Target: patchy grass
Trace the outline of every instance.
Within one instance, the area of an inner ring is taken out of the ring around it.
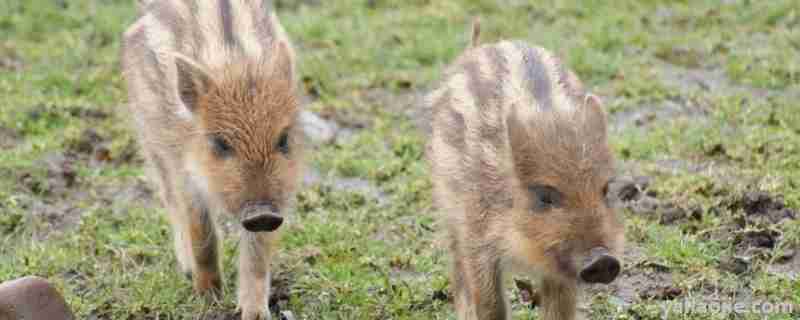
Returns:
[[[758,215],[777,214],[778,207],[800,210],[800,113],[796,112],[800,89],[800,4],[795,0],[747,1],[619,1],[613,3],[579,1],[376,1],[302,1],[278,11],[300,54],[304,86],[312,100],[308,108],[340,124],[340,139],[308,153],[310,166],[319,176],[298,193],[297,212],[284,231],[283,248],[276,261],[274,310],[291,310],[301,319],[452,319],[447,273],[447,260],[434,219],[427,169],[422,156],[426,138],[414,127],[414,94],[433,86],[441,70],[466,46],[466,29],[473,16],[481,15],[484,42],[517,37],[558,52],[593,91],[607,98],[612,126],[611,144],[620,158],[620,174],[652,176],[647,196],[680,211],[626,209],[630,248],[625,273],[614,286],[590,289],[585,310],[592,319],[661,319],[666,304],[706,298],[749,303],[764,301],[795,303],[794,314],[769,314],[768,319],[793,319],[800,315],[799,257],[784,257],[800,247],[800,223],[796,220],[766,221]],[[234,313],[236,237],[225,237],[225,300],[209,307],[191,294],[191,285],[177,272],[165,216],[143,178],[143,168],[120,107],[126,100],[118,63],[119,36],[134,17],[133,0],[88,1],[13,0],[0,2],[0,207],[0,281],[32,274],[52,279],[81,318],[118,319],[188,318],[222,319]],[[538,319],[535,309],[512,288],[514,319]],[[726,315],[672,313],[669,319],[724,319]],[[743,319],[762,319],[760,314],[747,314]]]

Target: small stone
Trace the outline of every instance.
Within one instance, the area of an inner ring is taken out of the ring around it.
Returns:
[[[294,320],[296,319],[292,311],[282,311],[281,314],[281,319],[284,320]]]
[[[656,212],[660,205],[660,201],[652,197],[646,196],[638,200],[639,201],[634,202],[629,206],[631,210],[635,213],[640,214],[651,214]]]
[[[731,257],[720,261],[719,268],[722,270],[730,272],[739,275],[744,273],[748,271],[750,263],[750,259],[743,257]]]
[[[60,293],[44,279],[33,276],[29,276],[0,284],[0,320],[20,319],[31,320],[72,320],[74,317]]]
[[[610,183],[609,188],[609,197],[613,199],[625,202],[633,201],[638,199],[640,195],[640,190],[637,186],[636,182],[629,178],[619,178]]]
[[[333,142],[337,135],[338,127],[335,123],[324,119],[312,112],[308,111],[302,111],[299,121],[306,136],[312,145],[321,145]]]

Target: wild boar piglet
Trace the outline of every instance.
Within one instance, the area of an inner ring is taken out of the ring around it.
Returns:
[[[168,212],[173,231],[175,249],[181,270],[191,277],[196,293],[216,295],[222,286],[217,235],[212,214],[220,212],[233,216],[240,221],[240,245],[238,303],[245,320],[269,318],[270,261],[274,252],[278,229],[291,209],[301,165],[301,134],[298,130],[297,121],[300,108],[295,90],[295,59],[291,44],[267,0],[244,0],[196,1],[192,0],[141,0],[141,16],[125,31],[122,48],[122,65],[129,96],[128,112],[151,172],[152,180],[159,186],[161,201]]]
[[[449,249],[453,260],[452,284],[458,319],[483,320],[509,319],[510,313],[504,294],[503,280],[508,269],[540,278],[543,319],[574,319],[576,311],[576,293],[580,283],[610,283],[620,273],[625,226],[607,198],[608,186],[614,174],[612,154],[607,143],[606,117],[600,99],[586,92],[578,78],[547,50],[518,41],[503,41],[495,44],[477,45],[478,27],[473,27],[473,43],[445,72],[440,85],[425,96],[423,104],[431,114],[432,131],[427,156],[432,171],[435,199],[442,213],[442,223],[448,230]]]

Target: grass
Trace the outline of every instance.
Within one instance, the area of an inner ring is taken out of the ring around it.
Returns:
[[[734,275],[719,267],[721,262],[738,251],[734,243],[704,236],[735,221],[741,212],[722,205],[751,189],[782,196],[789,208],[800,209],[800,117],[796,104],[800,91],[800,4],[792,0],[756,1],[617,1],[562,1],[414,0],[342,1],[281,6],[279,17],[297,45],[305,88],[317,97],[307,108],[345,122],[354,119],[366,124],[350,138],[309,152],[308,162],[324,179],[359,178],[374,187],[378,195],[315,182],[298,193],[297,212],[286,229],[275,267],[288,292],[281,308],[293,311],[301,319],[454,319],[448,300],[447,257],[439,238],[430,196],[431,186],[423,156],[425,139],[405,113],[414,106],[411,96],[434,86],[441,71],[467,44],[466,29],[473,16],[481,16],[484,43],[506,38],[520,38],[559,53],[593,91],[606,98],[612,122],[622,119],[609,138],[624,171],[650,175],[659,199],[700,206],[703,218],[666,226],[649,217],[627,212],[628,240],[644,255],[628,266],[640,272],[635,262],[655,262],[668,267],[672,285],[684,290],[683,298],[706,295],[711,288],[724,293],[744,293],[755,301],[800,302],[798,279],[768,270],[770,260],[758,260],[747,275]],[[0,152],[0,282],[31,274],[49,278],[60,288],[79,318],[120,319],[188,318],[231,312],[234,308],[236,238],[224,240],[225,300],[210,307],[192,295],[191,286],[177,271],[164,212],[143,188],[143,169],[121,108],[126,96],[118,62],[119,36],[135,16],[132,0],[83,1],[13,0],[0,2],[0,129],[0,147],[6,131],[13,143]],[[588,296],[591,319],[661,319],[664,301],[641,299],[622,305],[612,292]],[[65,173],[51,167],[47,159],[75,148],[88,128],[97,132],[112,161],[104,163],[84,154],[71,163],[75,181],[63,187]],[[684,74],[688,70],[722,74],[722,85],[711,91],[686,79],[676,84],[663,76],[669,70]],[[783,234],[770,256],[799,247],[800,227],[797,221],[771,226]],[[513,289],[514,319],[538,319]],[[699,171],[664,167],[668,161],[705,167]],[[659,116],[670,101],[682,106],[683,112]],[[672,314],[670,319],[709,319],[717,316]],[[799,306],[790,314],[772,314],[769,319],[795,319]],[[644,124],[623,121],[628,114],[644,116]],[[762,319],[752,313],[744,319]]]

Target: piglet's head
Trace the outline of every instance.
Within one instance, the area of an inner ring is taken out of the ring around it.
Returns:
[[[256,59],[240,59],[236,62],[213,68],[201,65],[189,58],[181,55],[175,55],[180,101],[191,114],[197,132],[188,135],[185,147],[189,150],[186,162],[192,180],[226,211],[240,218],[243,228],[255,232],[276,230],[282,223],[297,183],[300,166],[300,133],[297,123],[299,108],[294,89],[293,58],[287,44],[278,41],[268,57]]]

